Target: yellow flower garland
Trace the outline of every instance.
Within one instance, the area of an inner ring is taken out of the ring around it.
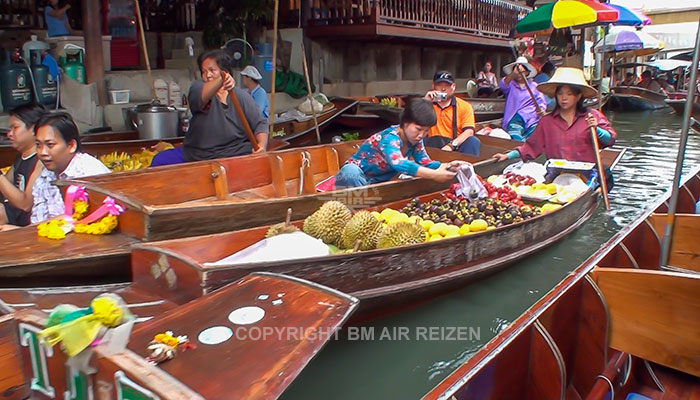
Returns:
[[[104,235],[112,232],[118,225],[118,217],[113,215],[108,215],[95,222],[88,224],[83,224],[79,223],[79,219],[83,218],[87,212],[89,208],[88,204],[83,201],[79,200],[74,202],[74,210],[73,217],[74,221],[78,221],[75,225],[73,229],[76,233],[81,233],[97,235]],[[38,236],[56,240],[64,239],[66,234],[62,227],[67,223],[64,219],[55,219],[46,222],[40,223],[37,228],[37,232]]]

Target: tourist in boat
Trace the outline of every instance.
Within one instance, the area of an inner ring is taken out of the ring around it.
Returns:
[[[526,58],[521,56],[515,62],[502,67],[506,76],[499,81],[499,87],[506,97],[503,121],[503,128],[513,140],[525,141],[534,130],[541,116],[547,108],[547,104],[545,96],[537,90],[537,84],[529,80],[537,74],[534,67],[528,62]],[[539,107],[539,112],[532,100],[533,95]]]
[[[336,188],[358,187],[387,181],[399,174],[421,177],[442,182],[449,182],[457,175],[453,171],[460,162],[442,163],[430,159],[423,144],[423,139],[427,134],[429,130],[436,122],[436,116],[431,103],[423,99],[412,99],[403,111],[399,125],[392,126],[379,133],[374,134],[363,143],[355,154],[348,159],[336,176],[335,184]]]
[[[188,100],[192,114],[188,131],[181,147],[161,152],[154,157],[151,166],[157,166],[251,154],[251,152],[264,152],[267,146],[268,136],[268,123],[252,96],[244,90],[237,87],[232,75],[233,63],[232,57],[222,50],[211,50],[200,55],[198,59],[202,80],[192,82],[188,96]],[[238,113],[229,95],[231,89],[235,93],[244,115],[259,145],[259,149],[254,151]]]
[[[477,78],[477,83],[478,87],[477,94],[478,97],[490,97],[498,87],[498,80],[496,76],[492,71],[492,63],[487,60],[482,70],[478,73]]]
[[[425,146],[440,148],[446,151],[451,151],[455,150],[465,154],[479,156],[481,145],[479,139],[474,136],[475,119],[472,107],[468,102],[455,96],[456,85],[452,74],[447,71],[438,71],[433,78],[432,90],[427,92],[424,98],[433,102],[434,111],[437,117],[437,121],[428,133],[428,137],[424,142]]]
[[[622,83],[621,86],[632,86],[636,85],[637,81],[635,74],[631,72],[627,72],[625,75],[625,78]]]
[[[539,73],[533,78],[534,82],[538,83],[543,83],[548,81],[554,73],[555,69],[554,64],[550,61],[546,61],[542,66]]]
[[[641,81],[636,85],[641,88],[642,88],[656,92],[663,92],[663,89],[655,79],[653,79],[652,74],[650,70],[645,70],[641,76]]]
[[[52,185],[53,181],[60,179],[69,179],[110,173],[109,169],[97,159],[81,151],[81,144],[78,129],[71,116],[65,112],[52,112],[44,114],[35,126],[37,153],[44,167],[33,186],[32,194],[34,200],[32,209],[31,222],[36,223],[61,215],[64,211],[64,205],[61,193],[57,186]]]
[[[260,84],[262,77],[258,70],[254,66],[248,65],[240,72],[242,83],[246,88],[248,93],[252,96],[259,108],[264,118],[269,120],[269,104],[267,94]]]
[[[30,212],[33,206],[32,187],[42,169],[36,154],[36,145],[34,135],[34,128],[39,119],[47,111],[42,105],[30,104],[16,108],[9,113],[9,122],[10,128],[7,135],[11,145],[19,153],[6,175],[0,174],[0,199],[3,203],[3,207],[0,207],[0,226],[7,224],[18,226],[25,226],[30,224]]]
[[[520,158],[525,161],[530,161],[543,154],[548,158],[564,159],[572,161],[596,162],[596,157],[590,131],[591,127],[595,128],[600,146],[605,147],[611,146],[615,141],[617,134],[603,114],[598,110],[584,107],[583,102],[585,98],[593,98],[597,96],[597,91],[586,82],[582,70],[577,68],[563,67],[558,69],[549,81],[539,85],[539,90],[546,95],[556,98],[556,107],[552,113],[543,117],[531,135],[524,144],[506,154],[498,153],[493,156],[500,161],[511,159]],[[612,184],[612,175],[607,181]]]
[[[73,34],[73,31],[68,20],[67,11],[71,8],[71,4],[66,4],[59,8],[59,0],[49,0],[47,5],[45,6],[44,11],[45,20],[47,27],[47,37],[65,36],[69,36]]]

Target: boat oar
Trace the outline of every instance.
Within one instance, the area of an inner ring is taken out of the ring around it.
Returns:
[[[134,4],[133,4],[135,13],[139,36],[141,44],[144,60],[151,89],[152,97],[153,101],[157,101],[157,96],[155,88],[154,82],[151,71],[150,62],[146,45],[145,36],[138,0],[134,0]]]
[[[271,85],[270,107],[269,116],[269,126],[270,138],[273,138],[274,129],[275,107],[276,76],[277,49],[278,29],[279,0],[275,0],[274,4],[273,25],[273,36],[272,62]]]
[[[542,109],[540,108],[534,95],[534,94],[529,86],[528,78],[524,75],[523,71],[520,69],[520,65],[516,65],[515,68],[519,73],[525,82],[525,86],[530,97],[536,109],[537,114],[539,115],[543,113]]]
[[[302,61],[305,78],[306,82],[307,90],[307,95],[312,113],[317,140],[317,143],[320,144],[321,142],[320,132],[316,112],[313,106],[313,98],[311,92],[311,87],[305,51],[305,47],[302,41],[301,47],[302,53]]]
[[[598,171],[600,184],[606,209],[607,212],[611,210],[610,203],[607,191],[607,184],[605,174],[604,166],[601,159],[596,128],[590,127],[591,134]],[[592,114],[589,113],[588,116],[592,118]]]
[[[238,99],[234,92],[234,88],[229,91],[229,97],[230,97],[238,115],[242,123],[247,136],[253,147],[253,150],[256,151],[260,148],[260,146],[257,140],[252,131],[238,100]]]

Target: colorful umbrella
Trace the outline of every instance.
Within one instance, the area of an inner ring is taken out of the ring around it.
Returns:
[[[577,26],[588,26],[598,24],[612,23],[618,20],[620,12],[606,4],[600,3],[594,0],[560,0],[556,2],[544,5],[531,12],[516,24],[515,28],[517,33],[521,34],[547,30],[553,28],[563,28]]]
[[[641,56],[655,53],[664,48],[665,44],[661,41],[642,31],[635,31],[624,30],[612,33],[605,36],[603,40],[599,41],[594,47],[594,51],[599,53],[612,52],[630,52],[629,55]]]
[[[617,10],[619,14],[618,20],[614,22],[614,25],[627,25],[634,26],[647,25],[651,24],[651,19],[643,13],[628,9],[628,8],[614,4],[607,4],[608,6],[613,8]]]

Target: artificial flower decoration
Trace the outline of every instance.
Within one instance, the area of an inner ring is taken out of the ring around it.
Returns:
[[[68,187],[64,201],[65,207],[64,217],[38,224],[38,236],[57,240],[64,239],[68,233],[72,232],[97,235],[103,235],[112,232],[118,226],[118,221],[117,216],[124,211],[123,207],[117,204],[114,199],[108,196],[104,199],[103,203],[98,209],[86,216],[89,210],[89,206],[87,194],[84,187],[73,185]]]
[[[154,336],[154,340],[150,342],[147,348],[149,355],[146,359],[153,364],[157,364],[171,359],[175,357],[178,347],[184,352],[188,349],[196,348],[189,340],[187,336],[174,336],[172,331],[167,331],[164,333],[159,333]]]

